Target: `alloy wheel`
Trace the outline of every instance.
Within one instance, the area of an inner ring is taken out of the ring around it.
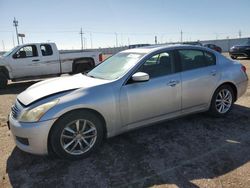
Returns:
[[[230,90],[226,89],[222,89],[217,95],[215,103],[216,109],[219,113],[223,114],[227,112],[231,107],[232,103],[232,92],[231,94]]]
[[[63,130],[60,137],[60,140],[62,148],[68,153],[72,155],[80,155],[87,152],[89,150],[93,147],[96,141],[97,137],[97,130],[94,124],[88,120],[84,119],[78,119],[66,125]]]

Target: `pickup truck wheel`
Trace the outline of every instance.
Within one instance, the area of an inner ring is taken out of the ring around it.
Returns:
[[[6,88],[8,80],[6,76],[2,74],[0,74],[0,89],[2,89]]]
[[[53,150],[57,155],[57,156],[61,158],[74,160],[77,159],[86,158],[91,153],[97,149],[102,142],[104,133],[102,122],[96,115],[86,110],[82,110],[80,111],[76,111],[68,114],[59,119],[55,124],[52,129],[50,135],[50,143]]]
[[[84,71],[90,70],[90,66],[87,64],[79,64],[77,65],[76,66],[76,67],[74,71],[74,74],[81,73],[86,72]]]

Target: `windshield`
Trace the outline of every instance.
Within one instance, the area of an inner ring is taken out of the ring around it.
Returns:
[[[121,77],[128,71],[141,59],[144,54],[140,53],[130,53],[122,52],[112,56],[103,62],[98,66],[88,73],[87,76],[89,76],[107,80],[113,80]]]
[[[3,54],[2,56],[5,57],[11,54],[16,47],[13,48],[9,51]]]

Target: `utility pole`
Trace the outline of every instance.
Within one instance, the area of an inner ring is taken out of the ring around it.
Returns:
[[[181,39],[180,39],[182,43],[183,41],[183,31],[181,29]]]
[[[3,51],[5,51],[5,47],[4,40],[2,40]]]
[[[118,42],[117,33],[115,33],[116,41],[116,47],[118,47]]]
[[[155,44],[157,44],[157,36],[155,36]]]
[[[87,42],[86,37],[83,37],[84,41],[84,49],[88,48],[87,47]]]
[[[12,36],[13,46],[14,49],[15,45],[14,36],[12,32]]]
[[[19,46],[19,40],[18,31],[17,26],[18,28],[18,22],[15,18],[14,16],[13,24],[16,30],[17,40]]]
[[[81,39],[81,50],[83,50],[83,34],[84,34],[82,30],[82,27],[80,31]]]
[[[91,48],[93,48],[92,33],[90,31],[90,36]]]
[[[239,38],[241,38],[242,34],[241,30],[239,30]]]

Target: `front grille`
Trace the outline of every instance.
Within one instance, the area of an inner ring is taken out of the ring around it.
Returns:
[[[13,118],[16,119],[18,118],[21,112],[21,108],[22,108],[21,104],[17,101],[15,103],[11,108],[11,113]]]

